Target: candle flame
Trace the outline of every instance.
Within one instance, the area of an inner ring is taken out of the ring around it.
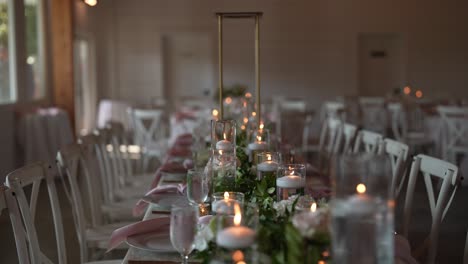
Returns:
[[[235,226],[239,226],[241,222],[242,217],[241,215],[241,211],[238,203],[237,202],[234,206],[234,213],[235,211],[234,220],[233,219],[234,223]]]
[[[408,86],[406,86],[406,88],[405,86],[403,90],[404,94],[409,95],[411,92],[411,88]]]
[[[294,175],[294,171],[293,169],[290,173],[290,175]]]
[[[418,98],[422,98],[423,94],[421,90],[417,90],[415,93],[415,96]]]
[[[262,137],[260,136],[256,136],[258,141],[262,141]]]
[[[264,124],[262,122],[259,127],[261,131],[264,127]]]
[[[226,139],[226,133],[223,133],[223,137],[225,141]]]
[[[232,98],[231,97],[227,97],[225,100],[226,104],[231,104],[232,102]]]
[[[232,257],[233,261],[238,262],[243,261],[244,259],[244,255],[242,251],[238,250],[237,250],[233,253]]]
[[[362,194],[366,192],[366,186],[363,184],[361,183],[357,185],[356,189],[359,194]]]
[[[223,155],[223,150],[218,150],[219,154],[219,155]]]
[[[313,202],[310,208],[310,211],[313,212],[315,212],[317,209],[317,205],[314,201],[314,204]]]
[[[212,111],[212,115],[214,116],[218,116],[219,113],[217,109],[213,109]]]
[[[242,125],[241,128],[243,130],[247,129],[246,128],[245,125]]]
[[[246,98],[251,98],[252,96],[253,95],[249,92],[248,91],[245,95]]]
[[[267,160],[270,161],[272,160],[271,154],[267,154]]]
[[[243,120],[244,123],[248,123],[248,118],[246,117],[244,117]]]
[[[226,200],[226,202],[229,198],[229,194],[230,193],[226,192],[224,194],[224,200]]]
[[[256,117],[254,116],[256,116],[256,112],[252,112],[252,116]]]

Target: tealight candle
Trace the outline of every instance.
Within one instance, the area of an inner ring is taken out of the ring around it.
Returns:
[[[352,214],[363,215],[369,214],[373,213],[375,204],[373,203],[371,198],[364,192],[366,192],[366,188],[364,184],[360,183],[361,184],[358,184],[356,188],[357,194],[355,194],[348,198],[348,206],[347,206]]]
[[[277,170],[278,166],[278,163],[274,161],[270,160],[267,160],[257,165],[257,171],[269,172],[273,172]]]
[[[230,141],[226,139],[226,133],[223,133],[223,137],[224,139],[217,142],[216,145],[216,149],[219,150],[231,150],[233,147],[231,142]]]
[[[234,203],[238,203],[242,204],[244,201],[244,195],[243,193],[233,192],[226,192],[222,193],[214,193],[212,196],[212,211],[216,213],[217,212],[225,213],[228,210],[232,207]]]
[[[228,227],[218,232],[216,238],[216,242],[219,246],[231,249],[245,248],[250,246],[254,243],[255,239],[255,232],[251,228],[244,226],[240,226],[242,216],[240,211],[240,207],[237,203],[234,207],[235,212],[234,219],[234,226]]]
[[[305,186],[305,179],[300,176],[294,175],[287,175],[289,176],[285,176],[278,178],[276,182],[278,188],[279,187],[287,189],[295,189],[304,188]]]

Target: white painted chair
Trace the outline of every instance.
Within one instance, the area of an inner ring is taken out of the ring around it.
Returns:
[[[441,117],[443,121],[444,127],[446,134],[443,140],[443,158],[455,164],[457,164],[458,155],[463,154],[468,155],[468,107],[456,107],[438,106],[437,110]]]
[[[14,234],[16,247],[18,258],[19,264],[30,264],[31,255],[29,254],[27,240],[25,230],[22,224],[22,220],[18,205],[12,192],[8,187],[4,186],[0,186],[0,216],[4,209],[8,209]],[[33,252],[37,253],[38,247],[35,245],[30,244],[32,250],[35,249]],[[35,258],[34,257],[40,260],[41,256],[37,254],[31,257]]]
[[[87,170],[85,166],[80,166],[84,161],[81,157],[81,151],[79,145],[70,145],[61,149],[57,156],[57,161],[62,177],[67,179],[69,190],[68,192],[74,214],[75,226],[80,246],[80,256],[83,262],[89,260],[89,248],[94,249],[103,250],[107,249],[108,244],[108,240],[112,231],[118,228],[131,223],[132,222],[121,222],[109,224],[102,224],[101,218],[99,220],[97,214],[86,217],[84,201],[78,182],[78,173],[80,168],[85,174],[85,178],[90,179],[90,177],[86,177]],[[99,198],[95,196],[95,192],[87,191],[88,198],[86,201],[90,202],[89,208],[94,208],[94,213],[98,213]],[[92,184],[91,180],[87,180],[88,184]],[[93,188],[88,185],[87,188]]]
[[[391,192],[396,200],[397,199],[405,182],[406,178],[405,168],[407,161],[408,157],[409,149],[408,145],[391,139],[386,138],[384,141],[384,153],[390,157],[391,161],[392,177]]]
[[[425,185],[428,196],[432,219],[431,229],[429,235],[421,246],[414,253],[415,257],[422,256],[422,252],[427,252],[425,263],[433,264],[436,258],[439,232],[440,226],[451,204],[460,180],[458,173],[458,167],[448,162],[425,155],[420,154],[414,157],[410,171],[404,211],[403,236],[408,237],[408,232],[410,223],[413,201],[413,196],[418,175],[421,173],[424,178]],[[442,183],[437,197],[435,196],[432,178],[440,179]]]
[[[145,172],[148,168],[151,158],[162,159],[164,156],[168,146],[167,145],[168,141],[167,136],[165,133],[166,129],[165,125],[163,121],[164,111],[159,109],[130,109],[128,111],[133,129],[134,137],[134,143],[140,146],[143,154],[142,163],[142,171]]]
[[[322,120],[326,120],[328,118],[336,118],[342,120],[346,119],[345,118],[345,106],[343,102],[333,101],[328,101],[323,104],[321,112],[321,118]]]
[[[302,137],[302,152],[305,153],[314,153],[319,151],[320,141],[320,135],[318,136],[314,136],[314,127],[320,122],[315,122],[314,117],[315,116],[311,114],[307,114],[305,122]]]
[[[44,163],[34,163],[9,173],[6,178],[6,186],[14,192],[14,197],[20,211],[12,213],[20,213],[11,218],[13,224],[21,224],[15,221],[21,218],[23,223],[23,229],[29,245],[29,254],[31,263],[53,263],[50,259],[41,252],[35,226],[35,219],[36,207],[41,183],[45,181],[47,186],[49,197],[50,205],[52,209],[56,240],[63,242],[64,233],[62,223],[60,207],[55,186],[54,180],[49,171],[50,167]],[[63,264],[67,262],[65,243],[57,243],[58,263]],[[31,193],[29,203],[23,189],[31,185]],[[17,230],[21,228],[13,228]]]
[[[324,123],[321,133],[319,146],[319,150],[326,153],[329,158],[333,155],[338,154],[341,144],[343,137],[343,123],[340,119],[334,118],[328,118]]]
[[[417,105],[409,106],[405,110],[401,103],[389,103],[387,106],[391,119],[392,133],[396,140],[406,143],[409,146],[412,153],[420,151],[428,152],[426,151],[434,145],[433,139],[426,135],[424,128],[424,115],[421,109]]]
[[[361,124],[364,129],[372,131],[385,135],[387,127],[387,114],[385,108],[385,99],[382,97],[359,97],[359,103],[361,115]]]
[[[353,144],[356,136],[357,128],[355,125],[347,123],[344,123],[343,128],[343,136],[344,140],[342,140],[343,147],[340,147],[342,153],[346,154],[352,152]]]
[[[369,153],[377,154],[381,154],[383,150],[383,136],[380,134],[370,131],[364,130],[360,130],[362,131],[359,131],[356,137],[354,146],[353,151],[354,153],[358,153],[362,151]]]

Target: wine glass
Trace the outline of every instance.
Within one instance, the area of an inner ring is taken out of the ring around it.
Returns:
[[[173,246],[181,255],[183,259],[182,263],[187,264],[189,255],[192,251],[194,247],[194,241],[197,230],[198,221],[199,215],[199,211],[198,206],[192,203],[179,203],[172,206],[171,211],[170,232],[170,236],[171,242]]]
[[[204,168],[196,168],[188,170],[187,176],[187,197],[190,202],[195,203],[201,205],[207,200],[209,192],[209,180],[208,173],[205,172]]]

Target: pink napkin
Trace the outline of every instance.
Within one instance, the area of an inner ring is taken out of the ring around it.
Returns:
[[[178,147],[176,146],[172,148],[168,151],[168,154],[171,156],[185,157],[188,157],[192,155],[192,152],[190,148],[184,147]]]
[[[411,252],[410,246],[407,240],[407,239],[402,236],[397,234],[394,238],[394,242],[395,258],[396,263],[415,264],[419,263],[412,257]]]
[[[192,119],[190,120],[196,119],[196,117],[194,113],[190,112],[184,112],[180,111],[175,114],[176,121],[180,121],[184,119]]]
[[[184,195],[185,188],[186,188],[185,184],[178,184],[176,185],[169,185],[161,186],[154,188],[145,194],[145,196],[154,196],[154,197],[156,201],[159,197],[157,196],[162,196],[159,198],[164,198],[164,195],[173,194],[177,194]],[[140,199],[134,207],[133,210],[133,215],[135,216],[139,216],[144,213],[147,207],[148,203],[144,200]]]
[[[128,225],[115,230],[112,232],[107,252],[108,252],[115,248],[129,237],[135,235],[147,233],[151,233],[159,231],[163,232],[167,232],[170,225],[170,217],[163,217],[161,218],[157,218],[143,221]]]
[[[174,143],[174,146],[190,146],[192,143],[192,135],[190,134],[187,135],[189,136],[185,136],[185,134],[182,136],[177,137],[177,138]]]

